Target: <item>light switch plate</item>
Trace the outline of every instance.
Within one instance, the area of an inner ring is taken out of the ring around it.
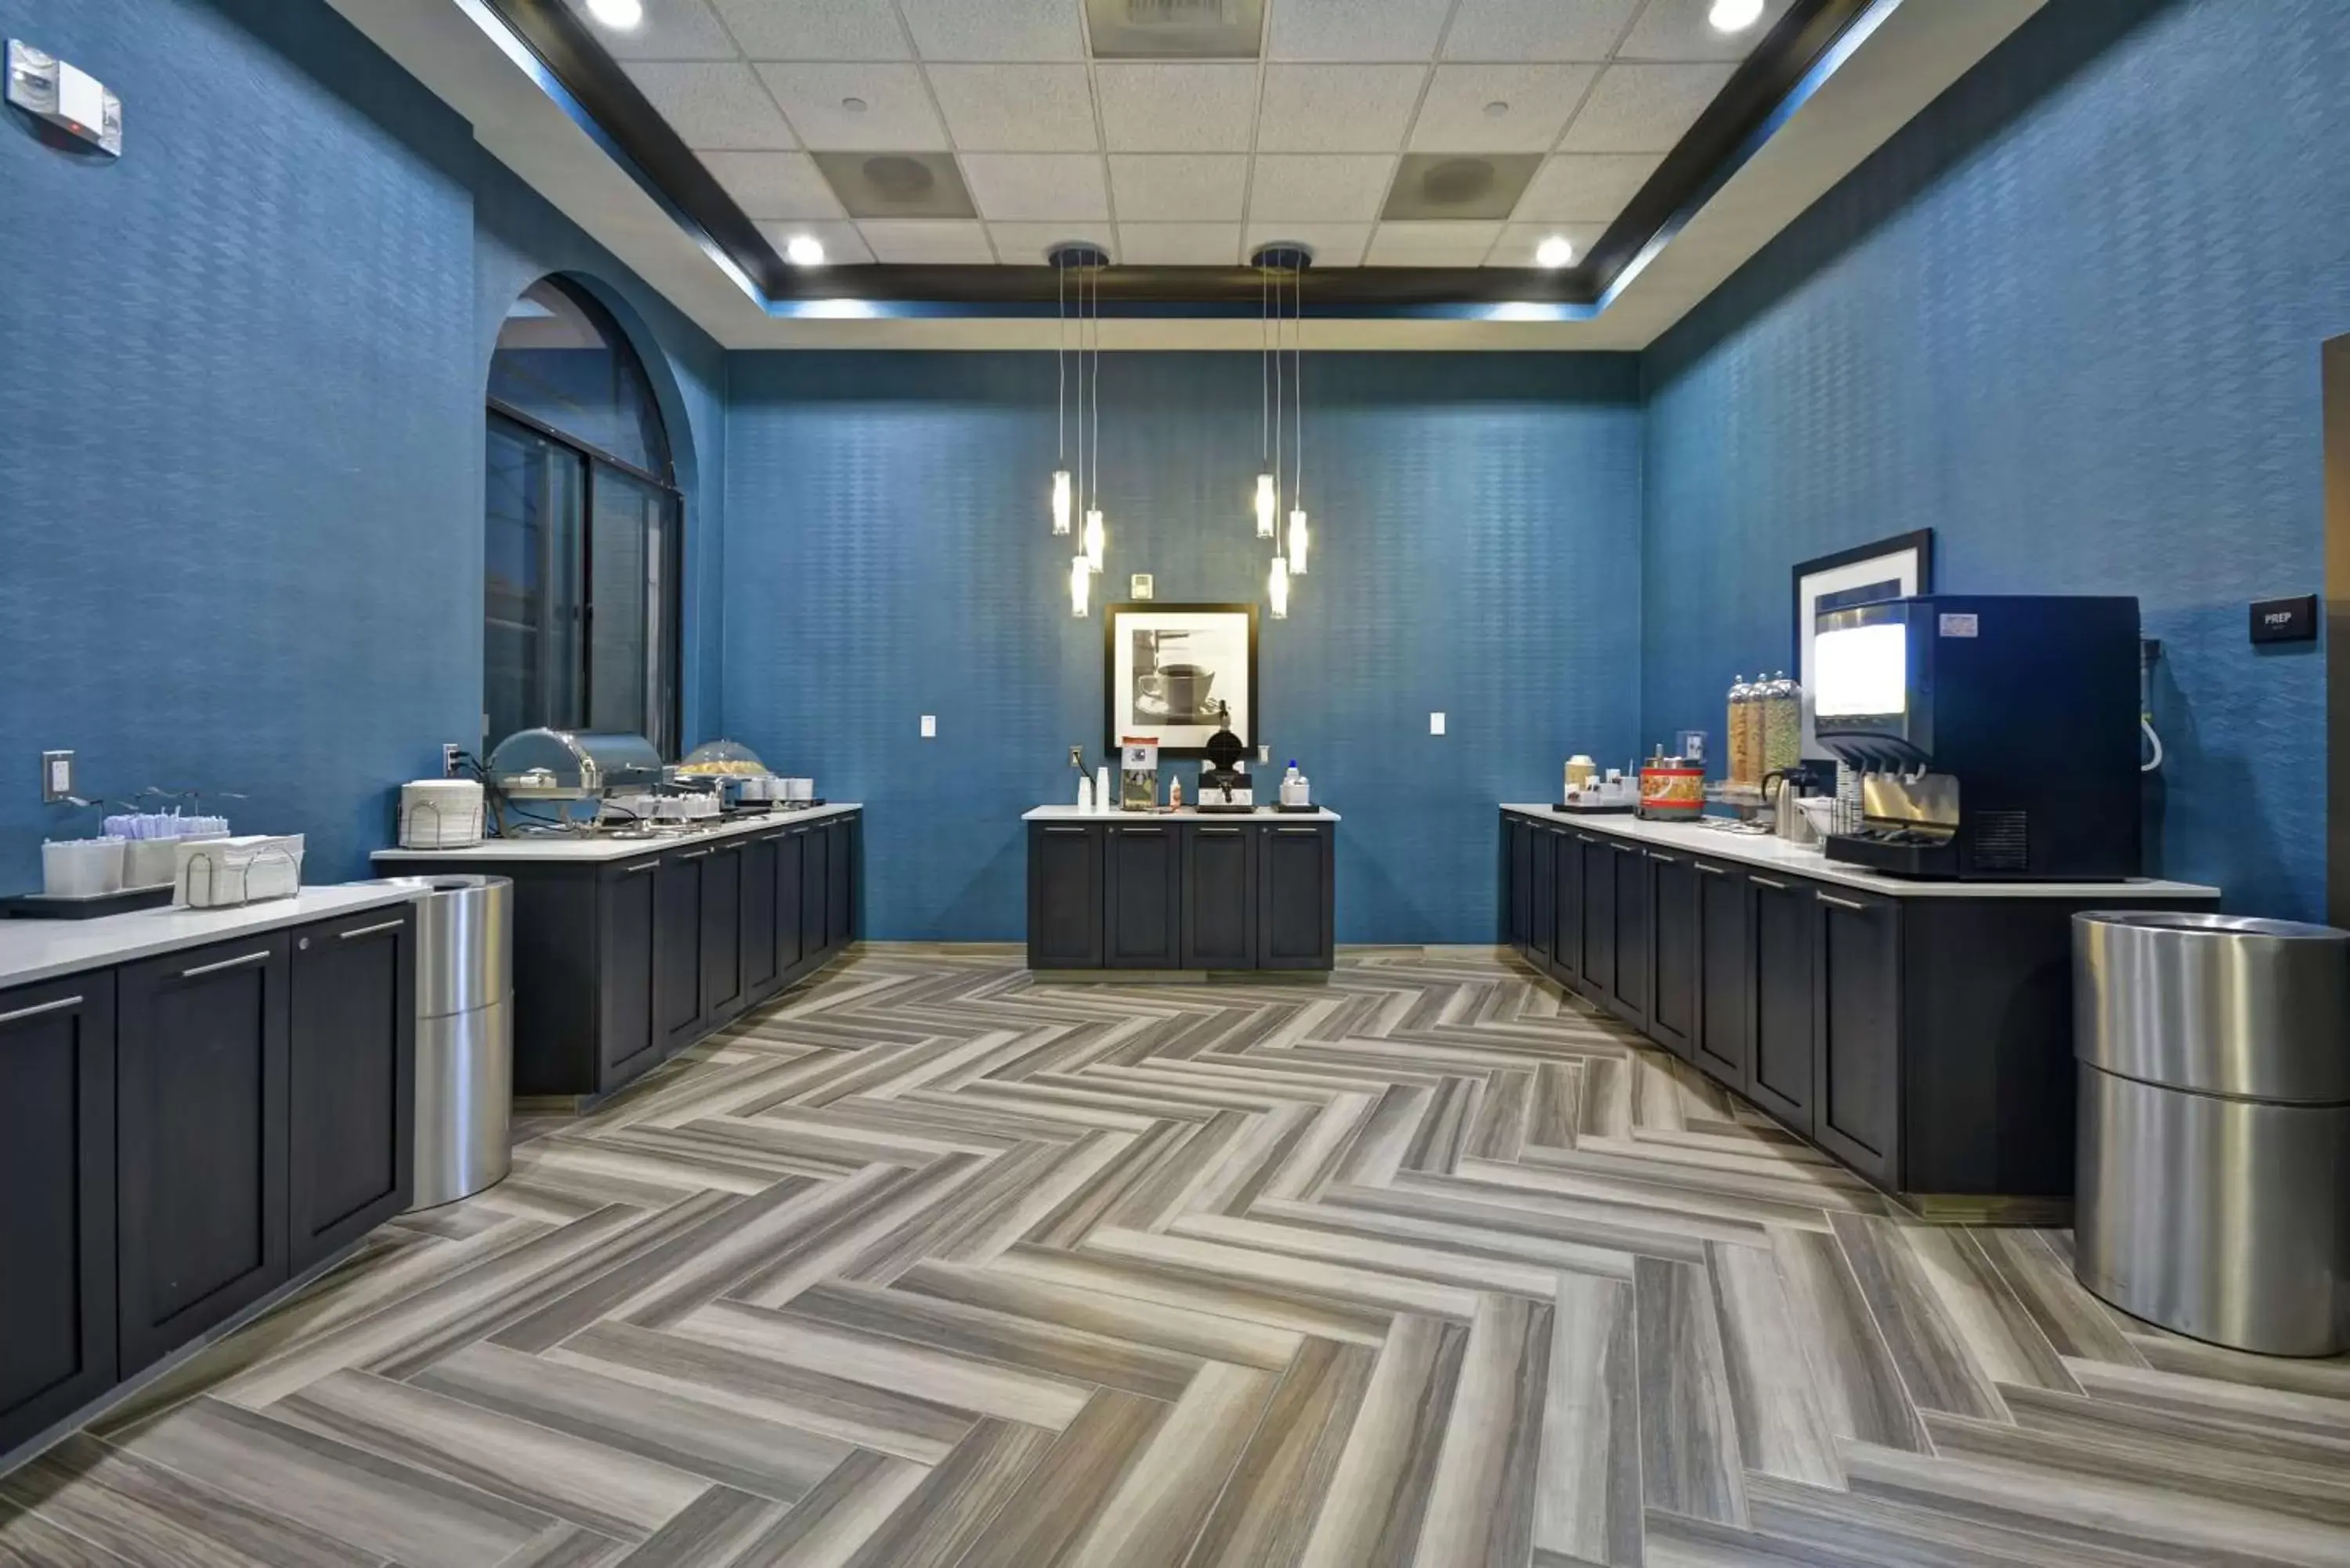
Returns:
[[[1263,743],[1257,747],[1259,763],[1270,764],[1272,758],[1272,749],[1269,743]]]
[[[935,738],[937,733],[937,722],[935,715],[924,714],[920,718],[920,737],[926,739]]]
[[[1151,600],[1154,597],[1154,578],[1152,574],[1138,573],[1130,575],[1130,597],[1136,600]]]
[[[75,794],[74,764],[75,753],[69,750],[45,751],[41,754],[42,774],[42,799],[46,802],[56,802],[72,797]]]
[[[1431,711],[1430,717],[1430,734],[1441,736],[1446,733],[1446,714],[1441,711]]]

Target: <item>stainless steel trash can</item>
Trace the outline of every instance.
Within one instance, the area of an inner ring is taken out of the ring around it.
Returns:
[[[415,1147],[412,1211],[467,1197],[503,1179],[510,1168],[509,1129],[513,1093],[511,933],[514,885],[508,877],[465,874],[387,878],[389,884],[419,888],[418,925]]]
[[[2245,1350],[2284,1355],[2326,1355],[2350,1347],[2350,932],[2323,926],[2201,913],[2084,912],[2074,916],[2075,1047],[2080,1085],[2075,1258],[2081,1283],[2124,1311],[2184,1334]]]

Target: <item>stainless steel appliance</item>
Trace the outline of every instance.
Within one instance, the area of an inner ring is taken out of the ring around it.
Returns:
[[[513,883],[505,877],[451,874],[386,879],[390,885],[415,887],[423,892],[417,904],[417,1000],[414,1175],[411,1210],[435,1207],[475,1193],[503,1179],[510,1168],[509,1131],[513,1096],[512,941]]]
[[[2137,601],[2130,597],[1928,596],[1825,611],[1817,618],[1812,689],[1815,733],[1821,744],[1861,772],[1862,826],[1828,836],[1826,857],[1901,875],[1975,879],[2097,880],[2133,877],[2140,873]]]
[[[2074,1267],[2083,1284],[2116,1307],[2167,1328],[2237,1348],[2278,1355],[2328,1355],[2350,1348],[2350,932],[2327,927],[2203,913],[2112,913],[2074,915],[2074,1043],[2080,1085]]]

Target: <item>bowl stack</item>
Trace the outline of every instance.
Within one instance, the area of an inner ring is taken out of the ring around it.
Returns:
[[[426,779],[403,784],[399,807],[399,841],[400,847],[413,849],[443,849],[467,847],[479,844],[484,836],[484,797],[482,785],[477,781],[460,779]]]

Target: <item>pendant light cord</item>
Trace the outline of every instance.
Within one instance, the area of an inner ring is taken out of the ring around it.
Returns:
[[[1294,404],[1294,456],[1295,467],[1292,492],[1292,506],[1302,510],[1303,429],[1302,337],[1302,284],[1304,268],[1302,265],[1292,277],[1294,310],[1292,386]]]
[[[1092,490],[1094,509],[1099,510],[1098,478],[1099,452],[1098,408],[1098,389],[1100,370],[1100,327],[1099,269],[1097,265],[1093,270],[1093,384],[1092,398],[1093,478]]]
[[[1261,470],[1270,454],[1270,368],[1267,343],[1271,314],[1268,300],[1268,271],[1261,263],[1258,267],[1260,283]]]
[[[1066,470],[1066,268],[1056,264],[1056,445],[1057,467]]]
[[[1283,439],[1282,410],[1282,375],[1279,316],[1278,279],[1276,274],[1273,279],[1274,294],[1273,325],[1274,336],[1272,360],[1273,375],[1272,421],[1273,426],[1273,472],[1274,483],[1275,557],[1283,555],[1280,492],[1281,458]]]

